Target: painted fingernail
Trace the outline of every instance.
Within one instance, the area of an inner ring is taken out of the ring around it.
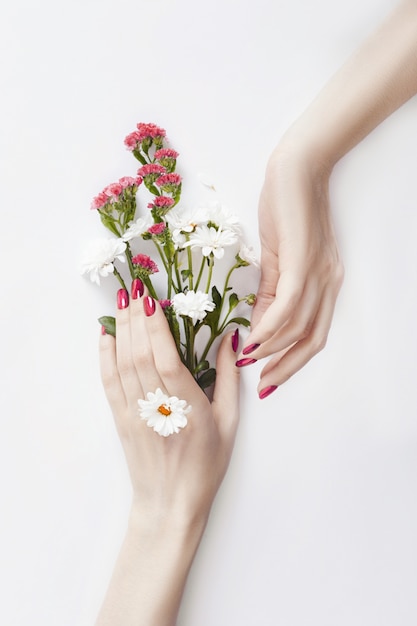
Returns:
[[[255,343],[251,344],[242,350],[242,354],[247,355],[251,353],[257,349],[260,345],[259,343]]]
[[[118,309],[126,309],[129,303],[129,297],[128,293],[126,289],[119,289],[117,293],[117,303]]]
[[[231,338],[231,342],[233,351],[236,353],[238,349],[239,341],[239,329],[237,328],[234,332]]]
[[[152,297],[148,296],[146,296],[144,300],[144,308],[145,314],[146,316],[150,316],[154,314],[155,310],[155,301]]]
[[[257,362],[257,359],[249,358],[244,358],[239,360],[234,364],[238,367],[241,367],[249,365],[254,363]]]
[[[266,387],[259,392],[259,397],[260,399],[264,399],[265,398],[271,394],[276,390],[278,386],[276,385],[271,385]]]
[[[107,334],[105,326],[102,325],[101,328],[101,335],[105,335]]]
[[[133,280],[131,287],[131,298],[135,300],[139,297],[137,296],[142,297],[144,292],[144,287],[143,282],[139,279],[137,278]]]

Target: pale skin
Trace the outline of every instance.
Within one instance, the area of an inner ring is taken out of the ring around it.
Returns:
[[[237,428],[239,379],[230,335],[226,336],[219,350],[217,361],[218,380],[211,404],[179,359],[162,310],[157,306],[153,315],[145,316],[143,304],[144,294],[117,311],[117,341],[106,335],[100,338],[100,358],[103,383],[125,454],[132,484],[132,504],[126,535],[95,626],[174,626],[189,570],[209,517],[211,505],[227,469]],[[328,194],[329,177],[336,162],[382,121],[417,91],[417,0],[404,1],[356,54],[330,81],[302,116],[294,123],[274,151],[269,161],[259,206],[260,233],[262,249],[262,277],[252,321],[252,331],[244,345],[261,344],[249,354],[257,359],[271,357],[261,373],[258,391],[275,388],[286,381],[325,345],[337,296],[343,280],[343,271],[331,219]],[[167,393],[187,400],[193,407],[185,430],[166,438],[160,437],[138,418],[137,399],[160,386]],[[239,360],[248,356],[241,352]]]
[[[261,280],[252,319],[252,329],[238,358],[269,359],[261,373],[257,391],[262,397],[265,392],[271,393],[299,370],[325,346],[344,272],[334,232],[329,202],[329,178],[335,164],[390,114],[417,92],[417,0],[405,0],[395,10],[347,63],[341,68],[284,136],[270,157],[259,204],[259,225],[261,245]]]
[[[218,381],[215,386],[213,402],[209,401],[180,360],[163,312],[157,302],[152,316],[145,315],[144,304],[145,294],[129,301],[128,307],[116,310],[117,339],[105,334],[100,339],[100,360],[103,385],[114,416],[116,427],[124,450],[132,484],[132,506],[126,534],[96,626],[174,626],[187,576],[207,522],[213,500],[225,474],[231,456],[238,420],[239,370],[233,365],[236,358],[229,333],[223,340],[217,358]],[[163,438],[140,419],[137,400],[159,387],[168,394],[186,400],[192,407],[187,426],[178,433]]]

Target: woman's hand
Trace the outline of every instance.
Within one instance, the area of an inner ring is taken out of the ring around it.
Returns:
[[[124,450],[133,488],[133,502],[128,531],[97,625],[170,626],[174,624],[186,578],[206,524],[212,503],[226,471],[232,451],[239,415],[238,403],[239,373],[234,364],[236,356],[231,335],[226,336],[219,349],[217,360],[217,380],[211,404],[181,361],[161,307],[143,291],[143,284],[134,280],[131,302],[126,291],[119,290],[116,320],[117,338],[104,334],[100,339],[100,357],[102,380]],[[140,418],[138,401],[159,387],[165,394],[185,400],[193,409],[187,414],[188,424],[179,432],[165,437],[158,434]]]
[[[269,160],[259,205],[259,223],[261,246],[261,280],[252,317],[252,331],[242,352],[242,358],[257,359],[273,355],[262,371],[258,391],[261,398],[267,396],[296,372],[325,345],[331,322],[336,299],[343,279],[343,268],[338,251],[330,214],[328,195],[329,168],[290,148],[279,146]]]
[[[325,345],[338,292],[342,283],[343,271],[332,227],[328,196],[328,178],[335,163],[357,144],[383,120],[417,92],[417,1],[403,0],[379,28],[332,78],[286,134],[269,161],[259,207],[259,219],[262,250],[262,278],[252,322],[253,329],[241,353],[238,364],[247,365],[260,358],[272,356],[262,372],[258,389],[260,397],[266,397],[298,370]]]

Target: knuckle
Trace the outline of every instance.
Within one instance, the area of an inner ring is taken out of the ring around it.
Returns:
[[[323,335],[321,334],[319,335],[313,335],[310,344],[310,352],[311,356],[313,356],[321,351],[325,348],[327,341],[327,334]]]
[[[147,348],[136,349],[133,357],[133,361],[135,366],[138,370],[142,369],[149,369],[153,364],[153,359],[151,351]]]
[[[159,372],[162,378],[167,379],[178,379],[183,373],[183,368],[181,363],[177,359],[173,358],[162,359],[162,362],[157,364]]]

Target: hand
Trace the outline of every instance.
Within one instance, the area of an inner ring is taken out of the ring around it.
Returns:
[[[129,306],[119,309],[116,316],[117,338],[106,335],[101,337],[100,347],[102,379],[107,397],[113,412],[118,432],[123,445],[132,482],[134,499],[144,509],[158,515],[165,514],[188,517],[196,515],[207,515],[214,497],[226,471],[231,454],[238,421],[238,371],[234,366],[235,355],[232,349],[231,337],[227,336],[221,345],[217,360],[218,375],[212,404],[207,398],[179,357],[164,314],[160,306],[145,294],[142,298],[132,299]],[[166,438],[157,434],[139,416],[138,398],[144,399],[148,391],[154,392],[158,387],[169,396],[176,396],[187,401],[192,407],[187,426],[181,431]]]
[[[272,155],[269,162],[259,204],[259,225],[261,245],[261,280],[252,317],[252,329],[241,355],[244,365],[250,358],[255,360],[273,355],[262,371],[258,391],[261,398],[266,397],[307,363],[309,359],[325,346],[337,296],[343,280],[343,269],[338,251],[330,215],[328,195],[329,168],[292,148],[279,146]]]
[[[186,579],[205,527],[213,500],[224,476],[231,456],[239,415],[238,404],[239,376],[230,334],[224,338],[218,353],[217,364],[218,376],[211,404],[181,361],[161,307],[145,293],[142,297],[132,299],[129,306],[127,291],[121,290],[118,295],[119,309],[116,316],[117,339],[105,334],[100,340],[100,358],[102,378],[106,394],[114,415],[116,425],[124,450],[133,488],[133,503],[126,536],[102,607],[96,622],[97,626],[171,626],[175,624]],[[193,406],[184,429],[167,437],[161,436],[140,419],[138,399],[144,399],[149,391],[154,392],[158,387],[169,396],[176,396]]]

